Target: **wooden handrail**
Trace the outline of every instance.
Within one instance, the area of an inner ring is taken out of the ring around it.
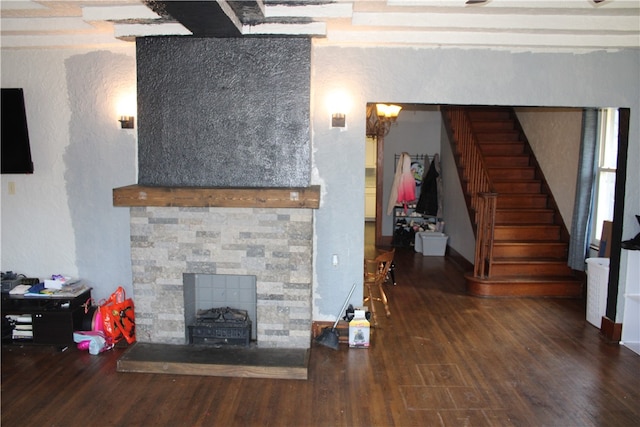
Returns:
[[[478,215],[479,207],[478,194],[483,193],[492,193],[494,191],[483,163],[483,158],[479,150],[478,146],[470,121],[464,108],[460,107],[447,107],[447,111],[454,137],[454,142],[456,147],[459,160],[459,166],[463,168],[466,185],[465,191],[470,197],[471,208],[475,213],[475,223],[478,224]]]
[[[464,190],[469,200],[470,206],[470,213],[474,214],[472,220],[475,224],[476,238],[476,248],[474,268],[474,277],[490,277],[491,272],[493,245],[493,236],[495,225],[495,212],[497,195],[488,176],[473,129],[465,108],[452,106],[444,109],[448,121],[451,139],[457,155],[458,166],[462,172],[461,180],[465,186]]]

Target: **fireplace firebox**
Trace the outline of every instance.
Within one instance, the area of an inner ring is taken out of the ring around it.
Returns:
[[[249,346],[251,333],[251,321],[246,310],[236,309],[228,307],[221,307],[205,310],[198,310],[194,324],[188,325],[189,333],[189,344],[220,345],[238,345]]]

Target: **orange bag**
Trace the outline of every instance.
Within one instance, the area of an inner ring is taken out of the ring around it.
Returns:
[[[100,306],[100,311],[104,326],[104,334],[115,344],[124,338],[129,344],[136,342],[135,333],[135,321],[134,304],[132,299],[125,299],[125,292],[122,287],[118,287],[116,291]]]

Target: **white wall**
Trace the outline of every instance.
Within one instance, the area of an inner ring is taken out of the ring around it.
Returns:
[[[472,264],[474,263],[475,255],[475,246],[476,242],[471,220],[462,187],[452,147],[445,128],[444,123],[442,123],[442,145],[441,166],[444,197],[443,198],[443,207],[444,213],[443,217],[445,224],[444,230],[448,237],[447,245]]]
[[[312,107],[314,183],[322,185],[323,190],[321,207],[315,214],[315,248],[314,319],[334,318],[351,284],[362,280],[363,238],[362,234],[364,171],[351,171],[350,165],[364,163],[365,106],[367,102],[381,100],[398,103],[573,107],[609,106],[631,108],[629,160],[640,158],[639,119],[640,86],[637,77],[640,73],[640,54],[638,50],[584,53],[513,53],[505,51],[422,48],[370,48],[315,46],[312,55]],[[637,234],[634,214],[640,212],[640,197],[636,189],[640,183],[640,170],[630,167],[628,173],[623,237],[630,238]],[[347,114],[348,128],[343,131],[329,128],[325,96],[339,89],[350,95],[352,108]],[[340,256],[341,263],[338,268],[331,267],[331,256],[334,252]],[[350,300],[355,304],[361,304],[361,294],[357,294]],[[626,272],[626,265],[621,265],[621,271]],[[452,230],[447,223],[448,234]]]
[[[111,189],[137,182],[136,131],[120,129],[116,104],[122,95],[135,95],[135,49],[132,43],[130,47],[109,51],[60,50],[2,50],[2,87],[20,87],[24,89],[25,103],[34,169],[33,175],[1,175],[1,268],[41,279],[57,273],[81,278],[94,287],[93,297],[97,299],[105,298],[120,284],[131,293],[131,271],[129,251],[129,213],[127,208],[113,208]],[[9,181],[15,183],[15,194],[8,194]]]

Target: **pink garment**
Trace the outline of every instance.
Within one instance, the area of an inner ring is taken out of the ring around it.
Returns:
[[[403,157],[403,161],[402,170],[398,187],[398,193],[396,202],[399,204],[406,204],[416,200],[415,193],[416,195],[416,190],[415,179],[411,170],[411,157],[407,155]]]
[[[387,215],[391,215],[395,206],[399,204],[404,205],[406,210],[406,204],[416,200],[415,194],[416,190],[415,180],[411,168],[411,157],[408,153],[403,152],[400,157],[397,164],[390,196],[387,209]]]

